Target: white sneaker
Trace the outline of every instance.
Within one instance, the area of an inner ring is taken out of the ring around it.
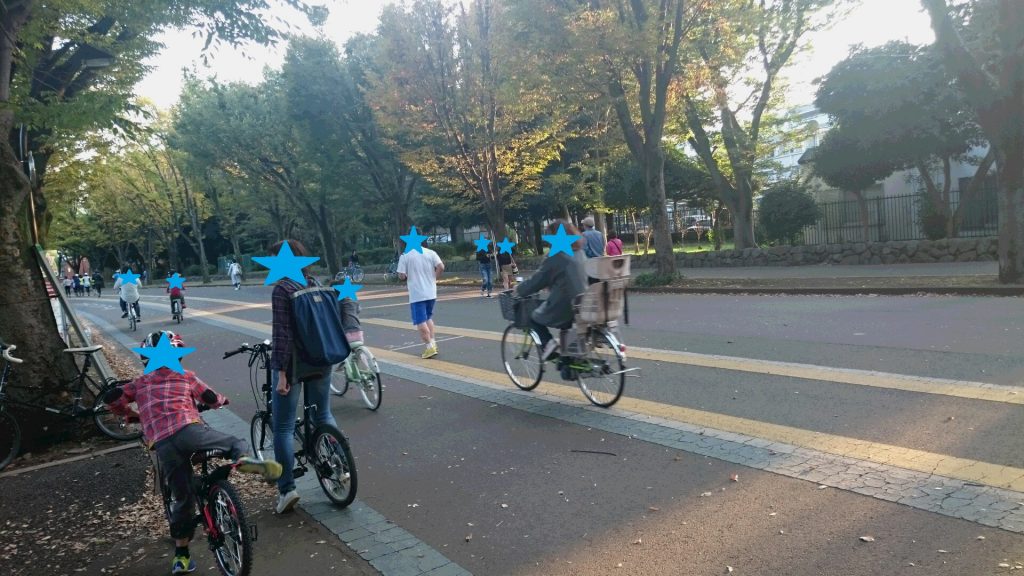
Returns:
[[[276,513],[283,514],[292,510],[299,500],[301,498],[296,491],[294,490],[287,493],[279,495],[278,502],[276,506]]]
[[[553,339],[549,340],[542,352],[541,356],[542,360],[547,361],[556,351],[558,347],[558,343],[555,338],[551,338]]]

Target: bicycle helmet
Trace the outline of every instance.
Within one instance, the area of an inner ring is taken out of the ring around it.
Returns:
[[[172,347],[184,347],[184,343],[180,336],[171,331],[155,331],[146,336],[146,337],[141,343],[141,348],[153,347],[157,346],[163,335],[167,335],[169,341]],[[145,362],[145,357],[139,356]]]

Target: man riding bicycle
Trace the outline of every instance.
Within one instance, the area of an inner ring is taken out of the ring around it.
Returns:
[[[531,314],[531,328],[540,336],[542,349],[541,358],[545,360],[554,359],[558,345],[548,328],[566,329],[571,327],[574,319],[573,303],[575,298],[587,290],[587,276],[584,264],[586,257],[583,251],[585,241],[581,237],[572,244],[573,256],[560,252],[553,255],[549,254],[543,261],[538,271],[515,289],[517,295],[521,297],[529,296],[547,288],[550,296]],[[564,226],[565,234],[578,236],[579,232],[572,224],[561,220],[556,220],[548,225],[547,234],[555,235],[560,226]]]
[[[135,311],[137,319],[141,320],[141,310],[139,304],[140,297],[138,284],[134,282],[125,282],[119,274],[113,287],[114,291],[119,293],[120,299],[120,306],[123,313],[121,318],[128,318],[128,305],[131,305]],[[130,267],[123,267],[122,273],[131,273]]]
[[[229,400],[211,389],[191,371],[177,372],[167,367],[162,367],[137,378],[123,387],[114,389],[104,398],[112,412],[140,420],[143,427],[143,436],[148,446],[155,451],[162,482],[170,488],[172,498],[169,514],[170,535],[175,541],[175,554],[172,566],[172,575],[196,571],[196,563],[190,556],[189,543],[194,534],[194,504],[192,496],[191,481],[193,473],[191,458],[194,453],[214,450],[223,452],[234,461],[237,471],[262,474],[267,481],[278,479],[282,470],[280,464],[272,460],[262,461],[242,456],[249,451],[245,441],[212,429],[200,420],[198,405],[216,408],[229,404]],[[184,347],[181,338],[171,331],[150,333],[142,343],[142,348],[155,347],[165,336],[173,347]],[[137,415],[130,406],[133,401],[140,408]]]

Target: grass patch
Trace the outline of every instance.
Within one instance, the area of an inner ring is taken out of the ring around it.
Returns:
[[[638,287],[642,287],[646,288],[664,286],[670,285],[683,278],[679,272],[670,274],[648,273],[640,274],[633,279],[633,284]]]
[[[707,252],[714,251],[714,245],[711,243],[704,243],[700,245],[689,243],[682,245],[673,245],[673,253],[688,253]],[[642,255],[644,250],[636,251],[635,246],[627,245],[624,248],[624,254],[631,255]],[[721,249],[724,250],[734,250],[734,242],[724,242]],[[648,254],[654,255],[653,245]]]

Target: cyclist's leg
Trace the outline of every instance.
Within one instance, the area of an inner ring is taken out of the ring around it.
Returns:
[[[279,373],[275,369],[272,373],[271,384],[274,391],[272,397],[272,414],[274,434],[274,448],[276,461],[280,463],[283,469],[278,482],[278,490],[282,495],[295,489],[293,473],[294,467],[294,450],[293,441],[298,404],[302,396],[301,385],[294,381],[288,394],[282,395],[277,392]]]
[[[127,303],[123,298],[119,298],[119,301],[120,307],[122,311],[126,316],[128,311],[127,308]]]
[[[541,341],[541,349],[543,350],[547,343],[553,339],[553,337],[548,326],[537,322],[532,318],[530,320],[531,329],[537,333]]]
[[[337,423],[332,414],[330,404],[331,400],[330,379],[330,372],[326,376],[315,380],[308,380],[303,384],[309,387],[308,391],[310,400],[316,408],[314,425],[328,424],[336,427]]]
[[[173,436],[158,443],[156,447],[156,451],[163,484],[170,490],[171,498],[169,509],[169,527],[171,536],[175,539],[177,547],[186,547],[194,534],[193,513],[194,505],[191,487],[192,468],[189,460],[191,453],[184,454],[178,450]]]
[[[136,317],[141,320],[141,313],[140,302],[136,301],[131,304],[135,311]]]

